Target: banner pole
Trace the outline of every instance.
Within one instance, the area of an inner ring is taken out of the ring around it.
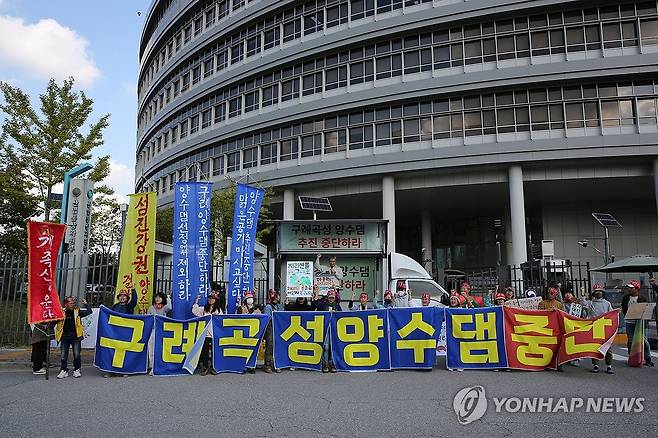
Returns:
[[[45,367],[46,371],[45,376],[45,380],[49,380],[49,367],[50,363],[51,343],[51,337],[50,332],[46,333],[47,343],[46,362]]]

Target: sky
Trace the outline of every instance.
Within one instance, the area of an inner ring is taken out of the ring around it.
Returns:
[[[138,57],[139,42],[146,14],[152,0],[0,0],[0,79],[20,88],[31,96],[34,104],[38,104],[38,95],[44,92],[49,78],[54,78],[60,83],[70,75],[76,79],[76,88],[83,90],[94,102],[94,110],[87,124],[97,121],[103,114],[111,114],[109,126],[104,132],[104,144],[96,150],[95,156],[111,155],[111,174],[104,182],[116,191],[120,200],[126,201],[125,195],[133,192],[136,136],[136,111],[137,107],[136,86],[139,66]]]

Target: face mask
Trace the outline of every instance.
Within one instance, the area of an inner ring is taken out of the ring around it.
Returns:
[[[595,298],[599,299],[603,297],[603,294],[600,292],[596,292],[594,295]]]
[[[254,301],[254,299],[252,298],[247,298],[246,301],[247,305],[253,305]]]
[[[390,299],[385,299],[384,302],[386,304],[391,304],[392,302],[392,300]]]

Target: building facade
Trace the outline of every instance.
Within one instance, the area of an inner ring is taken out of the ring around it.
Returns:
[[[613,213],[624,227],[610,230],[610,250],[615,257],[658,253],[657,193],[658,189],[658,11],[656,1],[464,0],[325,0],[304,1],[242,0],[155,0],[148,13],[140,45],[138,136],[136,155],[136,190],[156,190],[160,206],[172,205],[175,181],[212,180],[217,188],[227,185],[227,177],[273,186],[276,194],[274,212],[278,219],[311,218],[296,203],[297,195],[330,196],[335,211],[322,218],[383,218],[389,221],[389,249],[410,255],[436,271],[449,268],[467,271],[479,267],[521,263],[538,254],[541,240],[554,240],[554,257],[602,264],[603,232],[591,212]],[[585,249],[577,243],[585,238],[591,242]]]

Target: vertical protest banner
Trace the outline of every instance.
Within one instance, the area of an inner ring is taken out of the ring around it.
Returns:
[[[155,247],[156,192],[151,192],[129,195],[129,204],[127,217],[121,249],[115,299],[117,303],[118,291],[136,289],[138,298],[134,313],[141,314],[146,314],[152,302],[154,273]]]
[[[581,319],[573,316],[561,311],[556,311],[559,315],[559,319],[562,331],[562,340],[559,351],[558,360],[558,365],[577,359],[586,358],[603,359],[606,353],[613,343],[619,324],[619,310],[617,309],[606,313],[596,318],[588,319]]]
[[[253,291],[254,251],[259,212],[264,195],[263,189],[243,184],[237,184],[234,208],[232,238],[230,251],[229,274],[229,281],[227,295],[227,313],[231,314],[236,313],[238,302],[243,293],[249,290]]]
[[[99,311],[98,328],[94,361],[94,366],[106,372],[125,374],[147,373],[148,351],[147,344],[152,332],[154,321],[154,315],[136,315],[122,314],[101,306]]]
[[[210,250],[210,206],[212,194],[212,183],[194,182],[177,182],[175,188],[174,211],[173,247],[172,310],[173,317],[180,320],[192,318],[191,309],[197,295],[201,295],[200,305],[204,305],[209,288]]]
[[[213,347],[213,369],[219,373],[225,372],[242,373],[248,368],[255,368],[257,356],[270,316],[265,314],[243,314],[239,315],[212,315]]]
[[[487,307],[478,309],[450,308],[445,309],[447,349],[446,363],[448,368],[476,369],[481,368],[506,368],[508,364],[505,349],[503,311],[502,307]]]
[[[300,297],[311,298],[313,291],[313,263],[308,261],[288,261],[286,264],[286,275],[285,296],[289,298],[296,298]]]
[[[155,316],[154,331],[155,335],[153,339],[154,344],[153,367],[153,375],[188,375],[189,373],[184,367],[185,360],[191,353],[195,343],[206,336],[206,327],[210,322],[210,316],[189,319],[182,321],[176,320],[162,316]]]
[[[331,351],[335,367],[342,371],[366,371],[389,370],[391,367],[389,349],[388,322],[388,309],[373,310],[333,313],[330,323]]]
[[[437,343],[443,323],[445,309],[437,307],[413,307],[411,308],[393,308],[388,311],[390,338],[391,369],[431,369],[435,364]]]
[[[330,312],[302,312],[278,311],[273,313],[273,358],[275,368],[296,368],[320,371],[322,366],[322,356],[331,314]]]
[[[28,221],[27,226],[28,252],[28,279],[27,310],[28,324],[33,324],[63,319],[64,316],[56,285],[57,260],[65,231],[66,225],[53,223]]]
[[[515,369],[540,371],[548,368],[553,369],[557,368],[558,351],[560,347],[562,332],[559,320],[559,313],[552,310],[532,310],[510,307],[504,307],[505,329],[505,342],[509,368]]]

